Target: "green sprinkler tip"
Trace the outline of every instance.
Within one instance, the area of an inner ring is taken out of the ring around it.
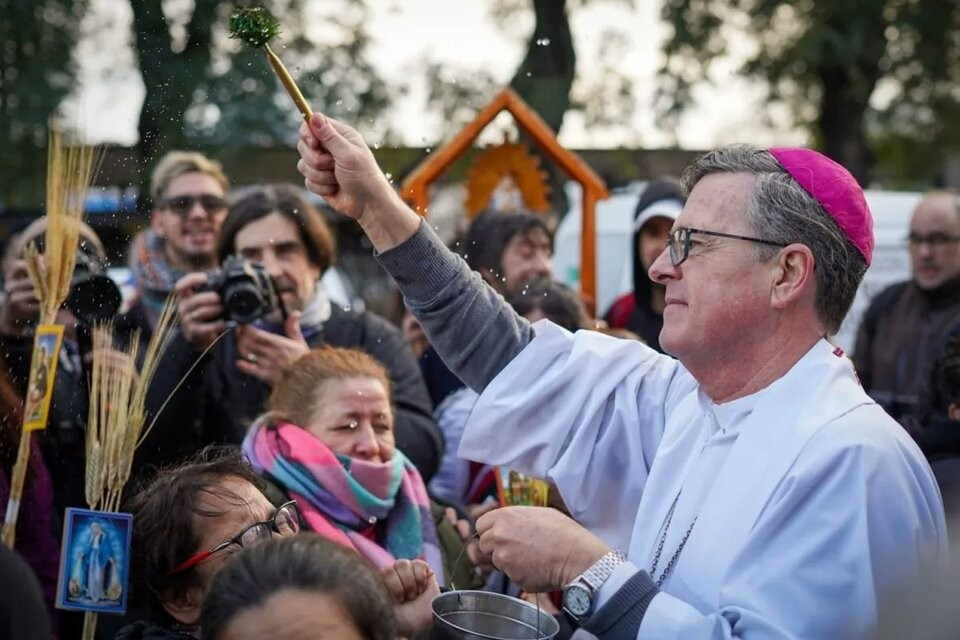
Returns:
[[[258,48],[268,44],[270,40],[279,34],[279,23],[262,7],[238,8],[231,16],[229,20],[229,26],[230,37],[239,39],[248,45]]]

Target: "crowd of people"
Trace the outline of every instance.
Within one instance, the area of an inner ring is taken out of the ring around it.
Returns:
[[[485,590],[526,599],[559,621],[561,638],[950,638],[953,611],[945,604],[960,575],[949,551],[960,499],[960,196],[945,190],[925,196],[906,229],[914,277],[879,294],[866,314],[851,357],[831,342],[873,257],[872,219],[861,189],[845,169],[810,149],[727,147],[704,154],[679,178],[652,179],[637,201],[632,238],[633,289],[607,309],[595,309],[552,275],[553,224],[539,213],[488,210],[473,219],[454,252],[401,200],[355,129],[318,114],[300,130],[298,149],[305,186],[267,183],[233,191],[219,164],[197,152],[176,151],[159,160],[151,177],[151,224],[129,243],[137,295],[113,323],[119,345],[150,338],[167,297],[176,300],[179,321],[146,396],[149,431],[137,451],[121,510],[132,515],[130,595],[124,616],[99,616],[98,637],[125,640],[180,638],[419,638],[435,632],[431,601],[443,590]],[[68,302],[57,319],[65,327],[47,428],[29,434],[32,444],[14,555],[0,548],[0,571],[23,586],[0,597],[0,637],[79,638],[83,615],[55,608],[64,509],[85,506],[85,442],[91,363],[90,326],[96,319]],[[43,220],[17,233],[4,252],[0,340],[0,497],[6,503],[17,449],[39,305],[23,259],[28,244],[44,242]],[[404,298],[405,315],[399,327],[373,313],[344,310],[327,292],[321,278],[336,260],[336,242],[316,199],[359,224]],[[504,506],[498,482],[501,467],[544,479],[550,486],[547,506]],[[79,250],[87,272],[102,272],[107,256],[95,232],[84,225]]]

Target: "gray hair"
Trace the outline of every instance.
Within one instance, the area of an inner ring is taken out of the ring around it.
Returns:
[[[755,187],[747,208],[747,218],[753,230],[763,239],[782,245],[797,243],[808,246],[815,260],[816,295],[815,302],[817,314],[830,335],[837,332],[850,308],[867,267],[865,258],[845,235],[835,220],[782,166],[769,152],[744,145],[736,145],[709,152],[699,158],[684,172],[682,183],[686,196],[704,176],[719,173],[740,173],[755,176]],[[780,250],[776,247],[756,244],[758,259],[769,260]]]

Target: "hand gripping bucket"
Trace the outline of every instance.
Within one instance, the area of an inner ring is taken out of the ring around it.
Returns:
[[[519,599],[495,593],[478,591],[450,591],[433,598],[432,607],[435,623],[433,636],[445,640],[552,640],[559,631],[559,624],[551,615],[539,610],[536,606]]]

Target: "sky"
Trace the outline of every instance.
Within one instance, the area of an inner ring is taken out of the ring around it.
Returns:
[[[617,2],[594,2],[571,13],[571,23],[578,54],[578,76],[587,76],[595,66],[602,33],[611,26],[627,30],[628,49],[618,62],[618,70],[633,81],[637,98],[637,110],[628,126],[587,130],[579,114],[568,114],[560,133],[560,143],[570,148],[641,147],[653,148],[678,144],[681,148],[700,149],[739,141],[760,145],[804,143],[804,134],[790,127],[785,114],[779,114],[778,126],[772,129],[758,123],[757,111],[764,108],[761,88],[736,76],[737,56],[746,54],[742,48],[715,65],[715,85],[699,87],[695,94],[696,105],[684,116],[674,136],[660,129],[652,110],[654,81],[665,31],[659,19],[660,0],[640,0],[631,8]],[[532,12],[509,25],[506,33],[489,19],[487,0],[367,0],[369,11],[370,59],[386,78],[405,78],[411,88],[406,96],[395,101],[389,111],[391,128],[399,133],[404,145],[427,146],[441,143],[439,122],[424,115],[426,84],[422,62],[428,57],[450,64],[452,82],[458,74],[484,68],[506,86],[522,58],[527,36],[533,28]],[[93,0],[83,26],[91,41],[80,45],[80,87],[66,107],[67,114],[77,114],[86,125],[86,138],[93,143],[133,144],[137,137],[137,121],[145,90],[132,53],[131,15],[129,0]],[[191,4],[191,0],[167,0],[168,4]]]

